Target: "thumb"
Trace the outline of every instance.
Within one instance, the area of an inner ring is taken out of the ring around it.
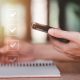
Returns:
[[[58,29],[49,29],[48,32],[50,35],[58,38],[62,38],[67,39],[73,41],[77,41],[78,43],[78,40],[80,44],[80,33],[79,32],[75,32],[65,31]]]

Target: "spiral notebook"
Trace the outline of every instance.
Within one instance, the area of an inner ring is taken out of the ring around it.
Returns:
[[[18,63],[10,64],[0,64],[0,78],[5,78],[20,77],[60,77],[60,72],[56,66],[57,65],[53,65],[55,64],[51,61],[47,61],[39,60],[38,61],[34,61],[33,63],[33,61],[29,62]]]

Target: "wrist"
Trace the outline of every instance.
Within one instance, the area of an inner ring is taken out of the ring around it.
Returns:
[[[42,59],[47,60],[45,59],[49,60],[47,59],[52,59],[52,55],[48,54],[50,53],[53,53],[54,50],[52,49],[50,44],[36,44],[34,45],[33,46],[33,51],[36,59]],[[50,50],[50,48],[51,48],[51,49]]]
[[[33,52],[35,59],[43,59],[44,55],[42,49],[42,47],[43,49],[42,44],[33,44]]]

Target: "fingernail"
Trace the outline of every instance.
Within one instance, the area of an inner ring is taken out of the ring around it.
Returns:
[[[55,30],[51,28],[51,29],[48,30],[48,33],[51,35],[53,35],[54,31]]]

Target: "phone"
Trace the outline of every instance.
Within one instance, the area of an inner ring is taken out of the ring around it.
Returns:
[[[56,29],[58,28],[54,28],[50,26],[37,23],[33,23],[32,28],[36,30],[37,30],[48,33],[48,30],[51,28]],[[58,40],[65,43],[69,43],[69,40],[62,38],[56,38],[56,37],[49,35],[50,36],[51,36],[51,38]]]

